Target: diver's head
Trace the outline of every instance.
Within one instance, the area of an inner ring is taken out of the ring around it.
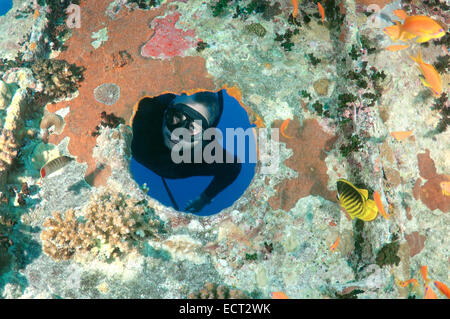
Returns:
[[[211,92],[201,92],[188,96],[184,94],[175,98],[165,111],[163,121],[163,135],[165,144],[170,150],[175,144],[182,143],[183,149],[194,148],[198,143],[202,143],[202,138],[203,130],[216,126],[219,121],[222,111],[222,107],[216,94]],[[189,132],[189,138],[184,139],[178,136],[172,137],[172,132],[178,128],[186,128]]]

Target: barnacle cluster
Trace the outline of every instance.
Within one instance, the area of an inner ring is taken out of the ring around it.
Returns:
[[[82,67],[78,67],[63,60],[46,59],[42,59],[35,62],[31,67],[35,78],[42,82],[44,85],[44,89],[43,93],[51,99],[65,98],[69,96],[78,89],[78,82],[82,81],[83,77],[82,73],[85,69]]]
[[[149,209],[141,202],[117,192],[109,190],[105,190],[100,193],[93,195],[86,209],[85,214],[81,221],[77,218],[73,209],[68,209],[63,218],[59,212],[54,212],[52,217],[47,219],[43,225],[45,229],[41,232],[41,239],[43,243],[43,251],[55,260],[67,260],[77,253],[88,253],[92,256],[104,257],[107,259],[117,257],[124,253],[135,251],[137,241],[144,238],[154,237],[158,238],[159,220],[150,215]]]
[[[222,285],[218,285],[214,283],[207,282],[202,289],[196,292],[189,293],[188,299],[246,299],[250,297],[247,294],[240,290],[234,289],[230,289],[229,287]]]

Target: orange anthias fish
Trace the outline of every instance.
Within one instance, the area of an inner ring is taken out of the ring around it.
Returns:
[[[437,295],[435,293],[428,284],[425,284],[425,294],[424,299],[438,299]]]
[[[445,182],[441,182],[440,185],[442,192],[443,195],[446,196],[450,196],[450,181],[443,181]]]
[[[425,282],[425,284],[428,284],[429,281],[428,276],[427,266],[421,266],[420,270],[422,277]]]
[[[402,141],[406,139],[407,138],[412,135],[413,131],[393,131],[395,132],[390,132],[390,135],[396,139],[398,141]]]
[[[395,21],[395,25],[390,26],[383,29],[383,32],[389,36],[393,41],[398,42],[396,41],[401,41],[405,42],[411,39],[416,37],[416,35],[412,34],[409,33],[402,30],[402,26],[400,22],[399,21]]]
[[[261,128],[265,127],[264,126],[264,123],[262,119],[262,118],[257,115],[256,116],[256,120],[253,122],[251,123],[256,125],[256,127]]]
[[[294,19],[295,19],[298,13],[298,0],[291,0],[292,3],[294,8],[292,15]]]
[[[289,298],[285,293],[281,292],[272,292],[271,295],[272,299],[289,299]]]
[[[384,208],[382,203],[380,194],[376,191],[374,191],[373,195],[375,203],[376,204],[379,211],[386,220],[389,219],[389,216],[384,209]]]
[[[442,86],[441,79],[439,74],[436,70],[433,65],[425,63],[422,59],[421,50],[417,57],[409,57],[418,64],[423,75],[424,79],[421,78],[422,83],[427,87],[429,87],[435,96],[438,97],[442,94]]]
[[[318,9],[320,13],[322,22],[324,25],[325,16],[325,12],[323,7],[319,1],[318,4]]]
[[[441,282],[437,281],[434,281],[434,284],[440,291],[442,293],[448,298],[450,299],[450,290],[446,285]]]
[[[395,25],[385,28],[383,31],[390,36],[393,41],[405,41],[417,37],[416,42],[421,43],[426,42],[432,39],[437,39],[443,37],[446,33],[447,26],[442,25],[429,17],[421,15],[412,16],[408,16],[404,10],[394,10],[393,13],[405,22],[402,24],[398,21],[394,21]]]
[[[39,10],[36,8],[34,12],[34,16],[33,16],[35,20],[40,16]]]
[[[336,240],[333,244],[329,249],[329,250],[333,252],[336,251],[337,248],[339,244],[340,240],[340,236],[338,236]]]
[[[409,47],[409,45],[394,45],[386,47],[386,50],[389,51],[394,52],[399,51],[405,49]]]
[[[400,18],[400,19],[404,20],[408,17],[407,13],[403,10],[399,9],[395,10],[393,10],[393,14]]]
[[[421,43],[426,42],[432,39],[437,39],[442,37],[447,33],[443,26],[434,20],[429,17],[421,15],[415,16],[409,16],[405,18],[403,25],[401,25],[401,32],[405,32],[417,36],[416,42]]]
[[[413,279],[415,278],[404,281],[400,281],[398,282],[401,287],[406,287],[410,284],[412,283],[415,286],[413,287],[418,286],[418,282],[417,279]]]
[[[287,120],[284,120],[280,128],[280,131],[283,137],[284,136],[286,138],[292,138],[292,136],[289,136],[285,134],[285,131],[290,121],[290,119],[285,119]]]

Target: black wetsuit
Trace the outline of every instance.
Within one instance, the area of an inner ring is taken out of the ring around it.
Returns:
[[[224,160],[220,163],[174,163],[171,158],[171,150],[164,143],[162,129],[163,118],[165,109],[176,96],[172,94],[167,94],[154,98],[144,98],[139,104],[137,112],[133,119],[133,127],[132,154],[135,160],[162,177],[171,178],[185,178],[195,176],[214,176],[212,181],[203,193],[210,201],[220,192],[233,182],[239,174],[241,169],[241,163],[238,163],[235,155],[233,163],[226,163],[225,159],[227,152],[223,150]]]

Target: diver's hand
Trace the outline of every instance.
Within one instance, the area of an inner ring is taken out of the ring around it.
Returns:
[[[202,193],[201,195],[194,199],[189,201],[186,206],[185,209],[186,212],[192,213],[199,212],[205,205],[210,203],[211,201],[207,196]]]

